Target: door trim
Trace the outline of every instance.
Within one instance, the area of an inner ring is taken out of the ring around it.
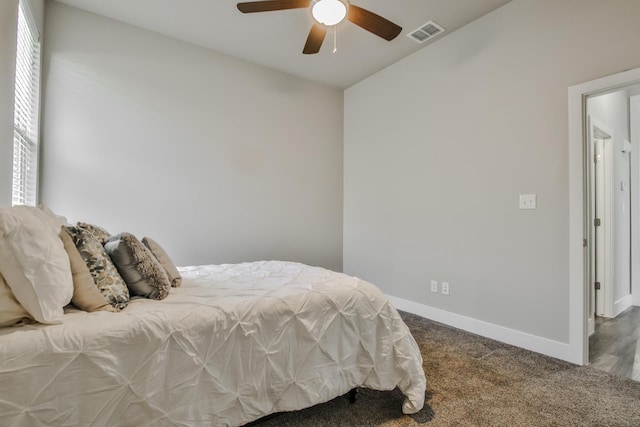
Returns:
[[[632,217],[631,224],[631,279],[632,299],[631,304],[640,306],[640,216],[639,218],[640,208],[639,189],[634,188],[640,181],[640,123],[635,120],[631,120],[632,116],[640,117],[640,95],[634,95],[630,99],[630,141],[632,145],[631,152],[631,175],[630,179],[631,199],[631,213]]]
[[[640,83],[640,68],[630,70],[572,86],[568,88],[569,128],[569,286],[569,354],[568,361],[583,365],[588,363],[588,337],[587,318],[589,299],[587,289],[590,272],[590,248],[588,216],[588,167],[586,104],[586,98],[591,95],[612,91],[630,85]]]

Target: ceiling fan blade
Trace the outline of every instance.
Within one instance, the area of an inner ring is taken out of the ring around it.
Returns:
[[[374,13],[367,10],[351,4],[348,11],[347,19],[353,23],[370,32],[388,41],[392,40],[399,35],[403,28],[394,23]]]
[[[310,0],[266,0],[264,1],[257,1],[237,3],[237,9],[244,13],[248,13],[272,11],[302,8],[307,8],[310,4]]]
[[[313,54],[318,53],[321,47],[327,32],[326,28],[321,25],[314,23],[311,29],[309,34],[305,45],[303,51],[304,54]]]

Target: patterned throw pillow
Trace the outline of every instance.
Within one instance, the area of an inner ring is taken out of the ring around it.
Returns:
[[[95,283],[102,294],[111,305],[120,310],[125,308],[128,304],[130,297],[127,286],[102,245],[92,232],[80,227],[65,227],[71,236],[76,247],[87,265]]]
[[[171,283],[164,269],[149,249],[140,242],[136,237],[129,233],[121,233],[108,239],[105,243],[104,248],[113,261],[121,275],[127,284],[132,295],[141,296],[151,299],[160,300],[166,298],[171,287]]]
[[[94,235],[103,246],[104,242],[112,235],[103,228],[96,225],[91,224],[82,222],[77,222],[76,226],[84,229],[88,231]]]
[[[142,242],[152,253],[164,268],[171,282],[172,287],[179,287],[182,281],[182,277],[172,261],[164,250],[157,242],[150,238],[144,237],[142,240]]]
[[[63,243],[69,258],[73,280],[74,289],[71,301],[75,306],[87,312],[100,311],[107,311],[114,312],[118,311],[106,299],[102,293],[97,287],[89,270],[86,263],[76,247],[72,238],[64,227],[60,231],[60,237]]]

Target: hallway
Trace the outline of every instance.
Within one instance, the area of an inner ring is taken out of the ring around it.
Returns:
[[[611,319],[596,317],[595,332],[589,339],[589,355],[590,365],[594,368],[630,378],[640,382],[640,307],[632,306],[615,318]]]

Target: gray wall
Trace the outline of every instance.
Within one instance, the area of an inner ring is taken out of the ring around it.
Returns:
[[[124,231],[155,237],[180,265],[275,259],[292,260],[342,270],[342,170],[343,96],[342,92],[53,2],[47,6],[46,25],[42,175],[41,199],[55,211],[74,220],[86,220],[103,226],[113,233]]]
[[[516,0],[346,90],[345,97],[344,271],[371,280],[392,296],[557,342],[569,342],[569,287],[568,86],[640,66],[638,49],[640,4],[637,0],[586,1],[582,0]],[[518,194],[537,193],[537,210],[518,210]],[[450,296],[429,293],[429,279],[450,281]]]

